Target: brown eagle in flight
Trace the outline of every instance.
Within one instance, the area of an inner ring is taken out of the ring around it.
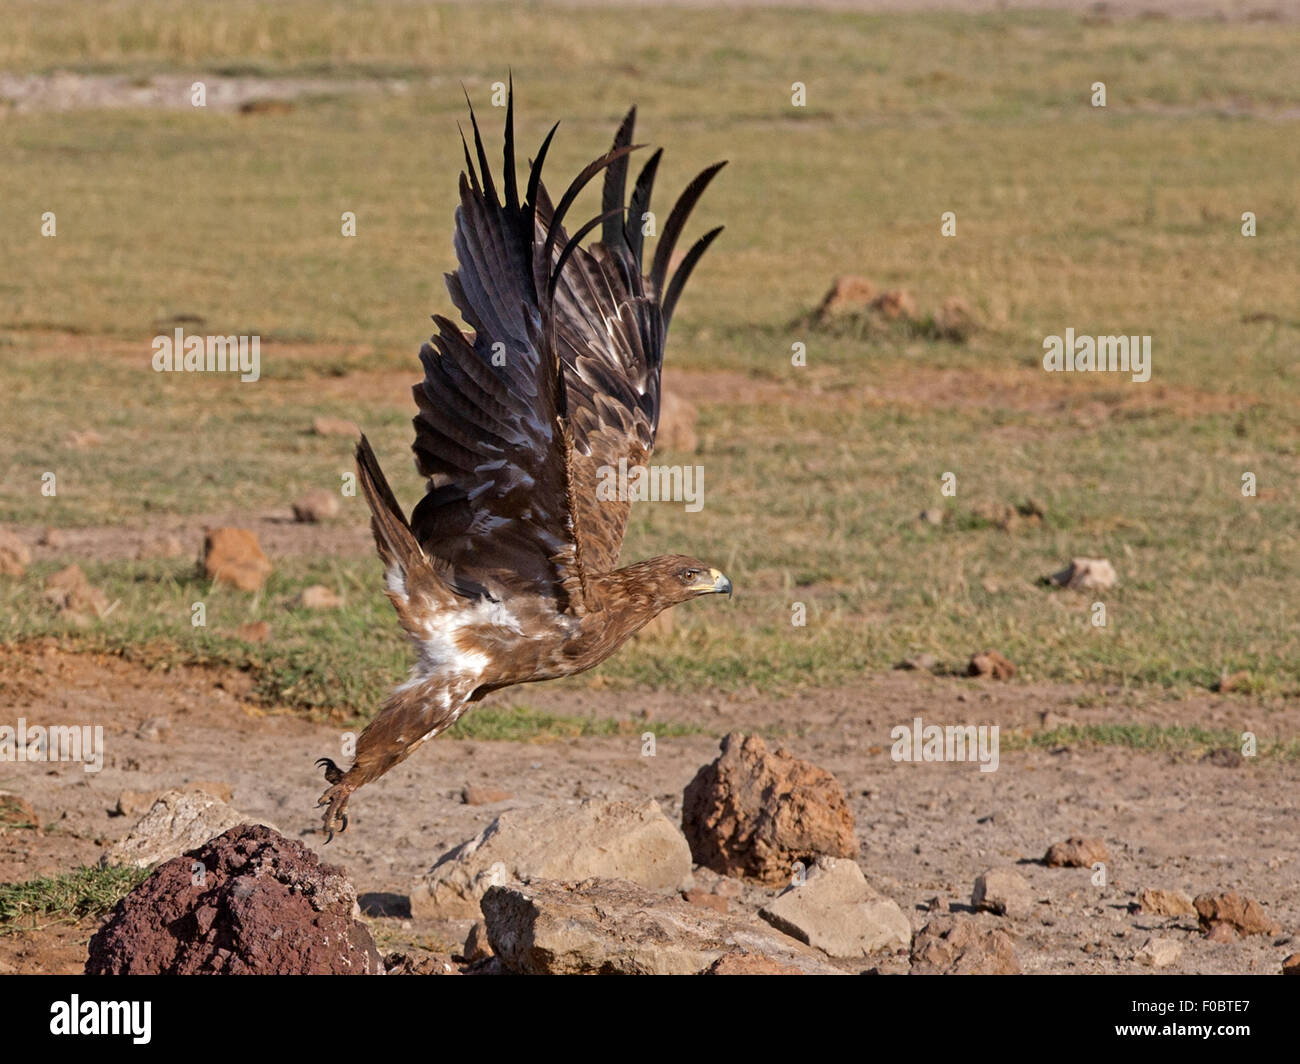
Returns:
[[[320,799],[328,838],[347,827],[346,805],[355,789],[379,777],[455,722],[470,704],[503,687],[575,674],[599,664],[662,610],[700,595],[732,592],[728,577],[695,558],[672,554],[619,567],[619,554],[631,503],[597,498],[601,467],[643,466],[653,450],[659,416],[661,370],[666,330],[687,278],[721,227],[702,235],[668,278],[674,249],[693,206],[724,163],[713,165],[694,178],[673,207],[657,243],[648,275],[643,274],[643,231],[661,151],[649,157],[625,203],[635,108],[625,116],[611,150],[583,168],[554,206],[540,177],[558,122],[547,135],[530,167],[522,201],[516,180],[512,88],[505,121],[503,200],[494,183],[471,105],[477,169],[462,135],[466,168],[460,177],[454,241],[459,268],[445,278],[451,299],[472,332],[436,315],[437,333],[419,351],[425,378],[413,387],[416,466],[427,479],[426,493],[407,520],[363,435],[356,452],[360,481],[372,514],[372,530],[385,570],[386,592],[419,656],[407,681],[396,688],[362,734],[349,770],[321,758],[329,788]],[[569,236],[563,218],[584,186],[603,171],[602,213]],[[602,238],[584,249],[579,242],[599,224]]]

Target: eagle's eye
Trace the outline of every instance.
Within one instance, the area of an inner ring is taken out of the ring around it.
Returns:
[[[688,583],[692,582],[700,575],[701,571],[698,569],[688,568],[681,571],[679,575],[683,581]]]

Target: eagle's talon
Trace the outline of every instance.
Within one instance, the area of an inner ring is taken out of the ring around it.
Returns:
[[[326,807],[323,817],[322,830],[327,834],[326,845],[332,840],[336,831],[341,834],[347,830],[349,822],[346,807],[353,788],[337,782],[325,792],[318,801],[317,805]]]

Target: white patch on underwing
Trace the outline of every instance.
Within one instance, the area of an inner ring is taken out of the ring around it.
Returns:
[[[392,565],[385,573],[385,586],[388,591],[399,596],[403,601],[407,601],[408,597],[406,589],[405,574],[399,565]]]

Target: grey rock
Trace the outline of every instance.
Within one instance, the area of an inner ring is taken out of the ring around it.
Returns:
[[[491,946],[507,970],[527,974],[701,974],[721,958],[740,952],[811,974],[840,974],[819,952],[750,917],[723,914],[650,891],[624,880],[588,880],[579,883],[534,880],[531,884],[491,887],[481,900]]]
[[[1029,884],[1019,873],[1009,868],[992,868],[975,879],[971,902],[974,908],[1010,917],[1020,917],[1028,915],[1033,910],[1034,900]]]
[[[788,887],[760,912],[760,916],[779,930],[834,957],[859,958],[887,949],[908,949],[912,936],[911,925],[899,906],[872,888],[855,862],[845,859],[821,857],[809,868],[804,883]]]
[[[504,811],[480,834],[443,855],[410,894],[413,916],[446,919],[479,917],[479,901],[491,886],[531,879],[585,879],[594,877],[625,879],[651,889],[665,892],[690,889],[693,885],[690,850],[683,835],[653,800],[637,803],[592,798],[577,805],[554,804]]]

